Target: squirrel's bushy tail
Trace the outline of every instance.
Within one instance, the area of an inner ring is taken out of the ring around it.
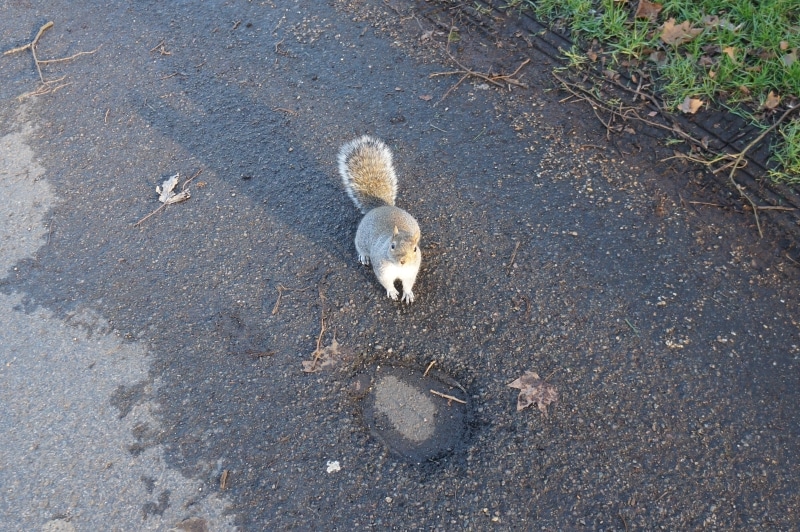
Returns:
[[[376,207],[395,204],[397,181],[392,161],[392,154],[388,147],[381,141],[369,136],[363,136],[344,145],[340,150],[338,156],[339,169],[346,191],[359,209],[364,213]]]

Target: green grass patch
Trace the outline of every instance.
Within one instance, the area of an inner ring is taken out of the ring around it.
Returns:
[[[609,66],[618,65],[649,70],[657,82],[666,106],[675,113],[687,97],[721,105],[765,128],[790,105],[797,105],[800,94],[800,0],[665,0],[642,11],[641,1],[587,0],[506,0],[501,9],[527,11],[538,19],[569,29],[575,39],[581,41],[593,60],[605,56]],[[773,159],[778,165],[769,175],[777,182],[800,185],[800,110],[777,130],[779,139],[773,147]]]

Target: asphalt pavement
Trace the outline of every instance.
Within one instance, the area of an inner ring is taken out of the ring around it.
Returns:
[[[701,169],[665,161],[673,146],[639,131],[610,137],[586,104],[568,99],[549,75],[555,64],[519,29],[496,35],[446,2],[300,1],[235,2],[5,2],[0,23],[0,51],[26,47],[0,56],[0,465],[0,527],[4,530],[796,530],[800,518],[798,270],[769,224],[762,239],[749,212],[719,207]],[[389,300],[369,268],[359,265],[352,242],[359,216],[336,176],[338,146],[365,133],[381,137],[393,150],[400,183],[398,204],[416,217],[422,229],[423,262],[411,306]],[[517,410],[518,390],[507,385],[531,370],[556,392],[543,406]],[[186,200],[163,206],[155,189],[175,174]],[[515,83],[490,81],[491,73],[514,74]]]

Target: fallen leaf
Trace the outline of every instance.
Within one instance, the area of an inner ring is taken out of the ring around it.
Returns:
[[[649,60],[655,63],[659,67],[664,67],[667,63],[667,54],[663,51],[654,51],[649,55]]]
[[[159,195],[159,201],[163,203],[167,202],[169,198],[176,194],[173,192],[177,185],[179,180],[179,174],[175,174],[164,181],[160,186],[156,186],[156,191]]]
[[[706,27],[710,27],[712,28],[720,26],[720,18],[716,15],[706,15],[700,20]]]
[[[788,41],[780,41],[779,45],[780,49],[780,50],[784,51],[788,49],[789,45]]]
[[[634,16],[637,19],[647,19],[651,22],[655,22],[659,14],[662,9],[662,5],[658,3],[647,1],[649,0],[640,0]]]
[[[704,103],[701,99],[690,98],[688,95],[684,100],[682,104],[678,106],[678,109],[683,112],[689,114],[694,114],[701,108]]]
[[[782,61],[787,68],[792,66],[791,65],[797,60],[797,49],[794,49],[793,51],[788,54],[787,54],[782,57]]]
[[[609,69],[605,69],[607,70],[603,70],[603,76],[607,79],[614,81],[612,80],[616,80],[621,76],[616,71]]]
[[[739,64],[736,60],[736,48],[734,47],[729,46],[722,49],[722,52],[726,54],[730,59],[730,60],[736,64]]]
[[[168,205],[179,203],[189,199],[191,195],[189,190],[184,190],[176,194],[171,195],[164,203]]]
[[[349,359],[350,353],[347,349],[341,348],[335,337],[334,338],[331,345],[314,351],[312,360],[302,361],[303,371],[307,373],[316,373],[321,371],[325,368],[334,366],[343,360]]]
[[[702,55],[698,61],[698,65],[701,66],[711,66],[715,64],[715,63],[714,59],[707,55]]]
[[[739,31],[744,25],[744,23],[740,23],[740,24],[735,26],[730,22],[726,19],[720,19],[719,27],[735,33]]]
[[[770,91],[768,94],[766,99],[762,107],[769,110],[775,109],[779,104],[781,100],[780,96],[775,94],[774,91]]]
[[[704,31],[702,28],[694,28],[688,20],[676,25],[674,17],[666,21],[662,27],[662,32],[660,36],[661,40],[667,44],[676,45],[680,45],[691,41]]]
[[[423,95],[420,95],[419,98],[420,99],[424,101],[430,101],[432,98],[432,96],[427,94]]]
[[[527,370],[524,375],[508,384],[509,387],[520,389],[517,402],[517,412],[535,403],[538,409],[547,416],[547,406],[551,403],[556,402],[558,398],[558,394],[556,388],[540,379],[538,374]]]

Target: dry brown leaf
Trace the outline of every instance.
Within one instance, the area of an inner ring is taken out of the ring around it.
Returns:
[[[788,41],[780,41],[779,45],[780,49],[780,50],[784,51],[788,49],[789,45]]]
[[[647,19],[651,22],[655,22],[659,14],[662,9],[662,5],[658,3],[647,1],[649,0],[640,0],[634,15],[636,19]]]
[[[312,360],[302,361],[303,371],[307,373],[316,373],[321,371],[325,368],[334,366],[343,360],[349,359],[350,353],[346,348],[341,348],[335,337],[334,338],[331,345],[320,349],[314,352]]]
[[[780,96],[774,93],[774,91],[770,91],[768,94],[762,108],[770,110],[775,109],[779,104],[781,100]]]
[[[704,55],[699,58],[698,63],[699,66],[711,66],[715,64],[715,60],[709,56],[708,55]]]
[[[704,31],[702,28],[693,28],[690,21],[685,21],[680,24],[676,24],[674,17],[666,21],[662,27],[662,32],[660,36],[661,40],[667,44],[676,45],[680,45],[691,41]]]
[[[667,61],[667,56],[664,51],[659,50],[659,51],[652,51],[649,57],[649,60],[655,63],[658,67],[662,67],[666,65]]]
[[[547,406],[551,403],[558,401],[558,394],[555,387],[543,381],[536,372],[526,371],[524,375],[508,384],[509,387],[520,389],[517,402],[517,412],[535,403],[538,409],[547,416]]]
[[[722,52],[726,54],[730,59],[730,60],[736,64],[739,64],[736,60],[736,53],[737,49],[734,47],[730,46],[722,49]]]
[[[717,15],[705,15],[700,21],[707,27],[713,28],[719,26],[720,20]]]
[[[703,101],[699,99],[691,98],[687,96],[684,100],[682,104],[678,106],[678,109],[683,112],[689,114],[694,114],[701,108],[704,103]]]

